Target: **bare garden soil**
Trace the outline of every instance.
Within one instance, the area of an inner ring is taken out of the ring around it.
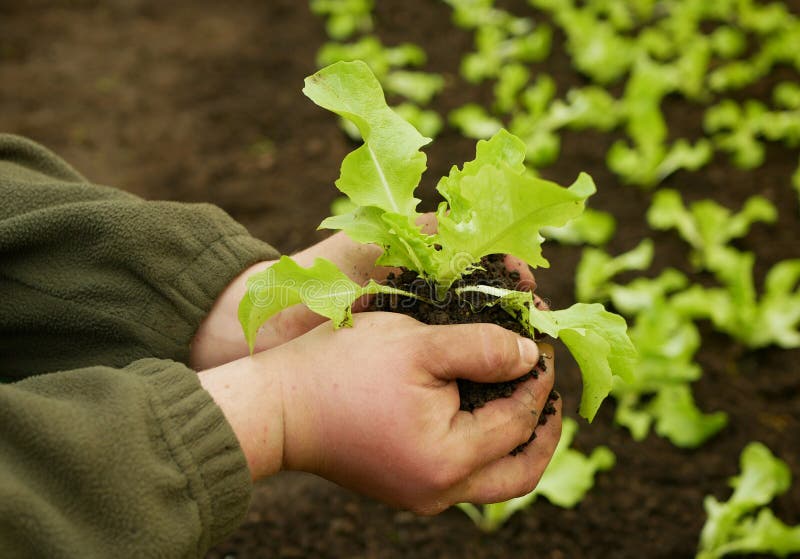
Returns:
[[[306,0],[241,0],[236,2],[129,0],[0,0],[0,130],[28,136],[54,149],[95,182],[113,185],[149,198],[215,203],[285,253],[322,239],[315,227],[328,213],[341,158],[354,146],[340,133],[333,118],[300,95],[303,77],[315,71],[314,55],[325,38],[322,23],[309,13]],[[280,474],[257,487],[246,522],[237,533],[209,553],[209,557],[354,558],[691,558],[704,520],[703,496],[729,497],[727,479],[738,471],[738,456],[748,441],[761,440],[800,477],[800,350],[746,350],[702,324],[703,345],[697,357],[705,373],[694,389],[701,410],[729,412],[730,425],[697,451],[684,451],[653,435],[639,444],[612,425],[613,401],[606,402],[592,426],[582,422],[575,446],[585,451],[605,443],[618,455],[616,468],[599,476],[596,486],[574,510],[563,510],[541,500],[524,513],[515,515],[496,535],[481,535],[461,512],[453,509],[433,518],[420,518],[351,493],[310,475]],[[753,172],[737,171],[721,155],[699,173],[677,173],[665,182],[691,200],[711,197],[737,210],[752,193],[767,196],[780,210],[778,226],[757,225],[738,247],[758,252],[757,282],[775,262],[800,254],[799,202],[788,181],[797,163],[797,151],[770,145],[765,166]],[[643,218],[653,193],[622,185],[604,166],[605,152],[617,136],[591,133],[565,133],[559,163],[543,171],[544,176],[568,185],[581,170],[591,173],[600,188],[590,205],[616,214],[619,230],[607,249],[613,254],[632,248],[642,237],[653,237],[657,247],[654,274],[669,265],[687,271],[687,248],[674,234],[649,231]],[[445,4],[429,0],[379,0],[376,30],[385,42],[415,41],[429,52],[429,69],[445,74],[449,84],[435,104],[442,113],[468,100],[489,101],[489,89],[466,87],[457,76],[458,61],[471,44],[470,35],[453,27]],[[554,245],[544,248],[553,268],[537,271],[538,290],[555,309],[574,303],[572,278],[581,249]],[[422,188],[423,210],[435,208],[435,179],[473,155],[473,143],[447,129],[428,151],[430,170]],[[701,133],[702,108],[670,97],[664,106],[674,137],[697,138]],[[557,383],[568,415],[576,416],[580,385],[578,369],[563,349],[556,348]],[[571,70],[557,33],[555,53],[537,68],[554,76],[562,90],[585,81]],[[787,523],[800,524],[800,479],[790,492],[776,500],[772,510]],[[797,73],[780,67],[771,78],[736,95],[766,99],[778,79],[800,79]],[[512,6],[522,14],[522,1]]]

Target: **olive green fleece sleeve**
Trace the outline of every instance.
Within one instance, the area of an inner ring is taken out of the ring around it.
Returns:
[[[135,360],[151,356],[187,363],[192,336],[222,289],[245,268],[258,261],[276,258],[277,254],[270,246],[256,239],[220,209],[212,205],[146,201],[118,190],[91,184],[59,158],[37,144],[15,136],[0,134],[0,376],[18,379],[31,374],[96,365],[122,367]]]
[[[180,363],[146,358],[121,369],[95,367],[30,377],[17,383],[0,385],[0,556],[6,559],[27,558],[202,557],[210,546],[229,534],[243,519],[252,487],[244,457],[220,409],[200,385],[196,373]]]
[[[237,526],[246,512],[252,487],[245,457],[229,424],[186,363],[193,334],[225,286],[253,262],[276,257],[274,249],[252,237],[221,210],[210,205],[149,202],[117,190],[91,184],[59,158],[37,144],[18,137],[0,134],[0,377],[18,382],[0,384],[0,557],[198,557]]]

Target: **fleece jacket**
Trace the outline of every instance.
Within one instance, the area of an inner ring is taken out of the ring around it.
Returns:
[[[231,280],[256,261],[276,258],[273,248],[255,238],[220,209],[210,205],[146,201],[122,191],[92,184],[50,151],[21,137],[0,134],[0,375],[4,382],[0,386],[0,556],[6,558],[199,557],[236,528],[246,513],[252,488],[245,458],[230,425],[187,364],[192,337],[218,295]]]

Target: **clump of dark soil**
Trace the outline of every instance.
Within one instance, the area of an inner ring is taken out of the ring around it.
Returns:
[[[513,290],[519,288],[520,273],[506,268],[503,255],[491,255],[482,259],[477,268],[454,283],[443,298],[437,298],[434,284],[410,270],[404,270],[399,274],[390,274],[386,282],[393,287],[422,296],[434,303],[411,297],[388,295],[375,297],[369,310],[403,313],[427,324],[438,325],[481,323],[494,323],[528,338],[540,340],[538,333],[531,334],[518,320],[493,302],[491,296],[476,292],[457,293],[457,289],[465,286],[484,285]],[[489,401],[510,396],[519,384],[532,377],[537,378],[545,369],[544,357],[540,355],[539,363],[531,371],[514,380],[498,383],[481,383],[458,378],[460,409],[470,412],[485,405]],[[557,392],[551,391],[547,404],[540,416],[540,424],[546,423],[547,416],[556,413],[552,402],[558,399]],[[526,445],[522,445],[513,450],[512,455],[518,452]],[[536,437],[534,432],[528,442]]]

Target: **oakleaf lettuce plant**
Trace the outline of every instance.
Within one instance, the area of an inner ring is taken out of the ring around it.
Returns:
[[[698,447],[727,424],[727,415],[722,412],[706,414],[696,407],[689,383],[701,378],[702,370],[692,359],[700,344],[700,336],[694,324],[670,306],[663,295],[656,295],[647,307],[637,314],[635,324],[631,331],[631,337],[639,353],[636,378],[630,383],[615,383],[611,394],[618,402],[615,414],[615,422],[628,428],[633,438],[638,441],[646,437],[652,425],[658,435],[669,439],[674,445],[685,448]]]
[[[436,186],[445,199],[437,209],[438,232],[425,234],[419,225],[415,190],[426,167],[426,155],[419,149],[430,141],[387,106],[380,84],[365,63],[356,61],[335,63],[306,79],[304,93],[317,104],[356,125],[365,143],[345,157],[336,187],[353,202],[353,211],[324,219],[319,228],[344,230],[355,241],[380,245],[384,251],[377,264],[412,269],[436,286],[433,298],[444,299],[453,282],[479,267],[481,258],[494,253],[512,254],[534,266],[549,266],[542,254],[540,228],[548,226],[562,226],[582,213],[586,198],[596,191],[592,178],[582,173],[569,189],[531,175],[524,166],[525,145],[503,129],[489,140],[478,142],[475,159],[451,170]],[[531,292],[506,290],[484,285],[460,287],[457,292],[481,292],[516,317],[526,329],[561,338],[580,364],[585,384],[579,413],[590,421],[611,388],[614,375],[630,379],[636,352],[627,335],[624,318],[606,311],[601,305],[578,304],[564,310],[544,312],[535,308]],[[398,294],[399,290],[370,281],[364,287],[352,281],[331,263],[319,258],[310,268],[302,268],[284,256],[274,266],[248,279],[248,290],[239,307],[239,317],[251,350],[259,327],[279,310],[299,302],[332,321],[334,328],[352,325],[351,304],[362,295],[382,292]],[[404,296],[424,298],[418,294],[405,292]]]
[[[669,293],[687,288],[688,279],[675,269],[666,269],[656,278],[638,278],[625,285],[616,284],[611,279],[619,273],[632,270],[644,270],[649,267],[653,257],[653,245],[651,239],[645,239],[634,249],[613,258],[600,249],[584,250],[576,278],[578,298],[582,301],[611,301],[616,309],[626,315],[635,317],[635,322],[629,333],[638,353],[635,378],[630,382],[620,382],[616,378],[611,394],[617,401],[614,422],[627,428],[635,440],[643,440],[653,427],[658,435],[666,438],[679,447],[692,448],[700,445],[726,425],[728,416],[721,412],[706,414],[697,407],[693,398],[690,383],[699,379],[703,372],[692,359],[700,344],[700,336],[693,322],[667,299]]]
[[[570,447],[578,429],[578,423],[569,418],[564,418],[561,437],[551,460],[535,489],[526,495],[503,502],[484,505],[480,507],[470,503],[461,503],[457,505],[482,531],[489,533],[497,531],[515,512],[529,508],[540,495],[546,497],[552,504],[565,508],[574,508],[594,485],[596,472],[609,470],[615,465],[616,457],[607,446],[598,446],[587,456]]]
[[[791,527],[779,520],[767,506],[773,498],[787,491],[791,484],[791,472],[786,463],[773,455],[767,447],[755,441],[746,446],[740,457],[740,474],[729,481],[735,490],[727,502],[720,502],[713,496],[707,496],[704,505],[708,517],[702,530],[696,559],[716,559],[733,554],[769,554],[784,557],[800,552],[800,525]]]
[[[754,195],[747,200],[741,211],[734,213],[710,199],[694,202],[687,208],[678,192],[671,189],[661,189],[655,195],[647,214],[647,219],[650,226],[658,230],[676,229],[681,237],[692,246],[691,262],[697,269],[713,269],[715,261],[719,260],[719,253],[725,251],[732,240],[744,237],[749,231],[753,224],[759,222],[771,224],[777,221],[777,210],[771,202],[762,196]]]
[[[800,259],[789,259],[779,262],[767,271],[762,294],[757,294],[754,277],[755,254],[748,252],[742,252],[726,247],[717,252],[711,267],[713,273],[723,286],[706,288],[696,284],[672,297],[671,302],[678,311],[694,319],[705,318],[711,320],[715,328],[731,336],[750,348],[759,348],[774,344],[784,348],[800,348]]]
[[[373,26],[372,17],[372,11],[374,7],[374,0],[311,0],[310,7],[312,13],[322,16],[327,16],[326,29],[328,35],[337,40],[346,39],[358,31],[365,32],[371,31]]]
[[[546,239],[556,241],[562,244],[578,245],[583,244],[588,244],[596,246],[604,245],[613,237],[616,227],[616,222],[612,214],[590,208],[586,208],[583,214],[559,228],[547,227],[541,230]]]

